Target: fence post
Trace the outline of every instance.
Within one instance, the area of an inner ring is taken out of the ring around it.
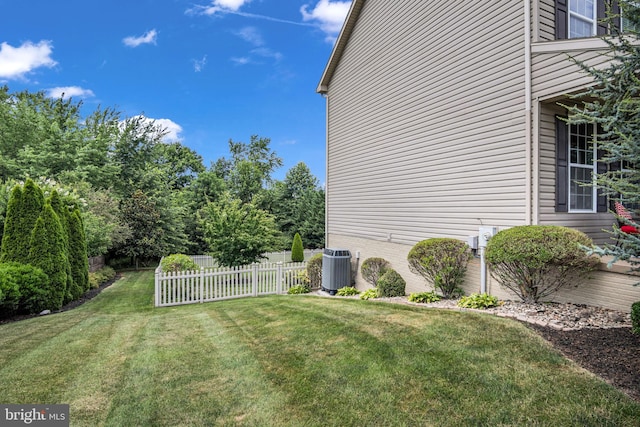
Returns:
[[[204,274],[204,267],[200,267],[200,303],[203,303],[204,299],[204,289],[205,291],[204,282],[205,279]]]
[[[252,280],[253,292],[253,296],[257,296],[258,294],[258,271],[259,265],[255,263],[252,266]]]
[[[155,272],[155,307],[158,307],[160,304],[160,294],[161,296],[160,289],[160,283],[159,274],[160,276],[159,268],[157,268]]]
[[[276,291],[277,295],[282,293],[283,271],[283,265],[282,261],[277,263]]]

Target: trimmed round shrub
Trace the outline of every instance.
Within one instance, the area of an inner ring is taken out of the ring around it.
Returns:
[[[408,261],[410,270],[424,277],[435,289],[439,289],[444,298],[454,298],[462,294],[460,287],[464,279],[468,261],[472,256],[466,243],[452,238],[432,238],[417,243],[410,251],[408,255]]]
[[[371,257],[363,261],[361,268],[361,272],[364,279],[373,286],[377,286],[377,282],[384,272],[391,267],[389,262],[383,258],[375,257]]]
[[[192,258],[187,255],[181,254],[173,254],[163,258],[161,262],[161,267],[164,272],[191,271],[201,270],[200,269],[199,265],[194,262]]]
[[[293,239],[292,247],[291,252],[291,258],[292,262],[304,262],[304,250],[301,237],[299,233],[296,233]]]
[[[103,284],[112,280],[116,277],[116,272],[113,268],[109,266],[105,266],[95,272],[89,273],[89,277],[90,287],[94,289],[99,288]]]
[[[49,304],[49,294],[47,291],[49,280],[46,274],[39,268],[29,265],[13,262],[0,264],[0,289],[5,298],[0,300],[0,310],[3,314],[10,315],[17,312],[32,313],[38,313],[45,309],[50,308]]]
[[[640,301],[633,303],[632,306],[631,311],[632,331],[635,335],[636,334],[640,335]]]
[[[401,276],[398,272],[393,269],[387,269],[378,280],[378,288],[380,297],[391,297],[404,296],[405,294],[406,282]]]
[[[310,285],[312,289],[319,289],[322,285],[322,263],[323,257],[322,252],[311,257],[307,263],[306,267]]]
[[[523,302],[530,303],[537,302],[553,294],[562,288],[570,285],[578,286],[600,262],[596,257],[588,256],[585,248],[593,248],[593,242],[587,235],[577,230],[560,226],[551,226],[532,225],[513,227],[499,232],[489,240],[484,256],[491,272],[491,276],[500,282],[501,286],[515,293]]]

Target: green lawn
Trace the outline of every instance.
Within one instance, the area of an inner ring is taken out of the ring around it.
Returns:
[[[640,405],[592,375],[562,358],[531,331],[514,321],[479,314],[442,311],[377,302],[309,296],[271,296],[159,309],[153,308],[153,272],[129,273],[92,301],[72,311],[0,326],[0,403],[70,403],[72,425],[148,426],[225,425],[270,426],[513,426],[530,425],[567,426],[640,426]]]

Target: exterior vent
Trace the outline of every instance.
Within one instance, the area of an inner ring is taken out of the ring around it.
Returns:
[[[323,253],[322,272],[322,289],[332,295],[336,294],[337,290],[343,287],[350,286],[351,282],[351,254],[349,250],[343,249],[334,249],[326,248]]]

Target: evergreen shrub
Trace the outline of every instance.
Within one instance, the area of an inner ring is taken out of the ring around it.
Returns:
[[[319,289],[322,285],[322,266],[323,254],[319,253],[311,257],[307,263],[306,267],[310,285],[312,289]]]
[[[640,335],[640,301],[639,301],[632,304],[631,311],[632,331],[635,335],[636,334]]]
[[[32,234],[28,262],[30,264],[41,269],[49,278],[46,288],[47,301],[45,309],[55,310],[59,309],[63,304],[67,290],[67,267],[68,261],[64,243],[63,233],[63,229],[57,216],[50,204],[46,202],[41,214],[37,221]]]
[[[453,298],[463,293],[460,288],[464,278],[468,262],[471,257],[468,245],[461,241],[451,238],[432,238],[416,243],[408,254],[408,261],[411,271],[421,275],[437,289],[441,291],[445,298]]]
[[[485,258],[490,269],[492,277],[499,281],[501,286],[515,293],[523,302],[530,303],[537,302],[569,285],[578,286],[597,266],[599,262],[596,257],[588,256],[584,249],[593,247],[593,241],[583,233],[577,230],[560,226],[529,225],[510,228],[499,232],[489,240],[485,254]]]
[[[404,296],[405,294],[406,282],[396,270],[388,268],[382,275],[378,280],[378,289],[380,297],[391,297]]]
[[[18,312],[25,313],[38,313],[48,308],[48,294],[46,290],[48,283],[48,278],[44,272],[40,269],[30,265],[14,262],[0,264],[0,289],[4,296],[4,300],[0,302],[0,312],[4,315],[11,315]]]
[[[383,275],[385,271],[391,267],[389,262],[383,258],[377,257],[372,257],[364,260],[362,264],[361,269],[362,277],[369,283],[374,286],[378,286],[377,285],[379,278]]]
[[[293,240],[291,251],[291,262],[304,262],[304,250],[302,240],[300,234],[296,233]]]
[[[193,261],[193,260],[190,256],[183,254],[173,254],[163,258],[161,262],[161,267],[164,272],[191,271],[199,271],[200,269],[199,265]]]

